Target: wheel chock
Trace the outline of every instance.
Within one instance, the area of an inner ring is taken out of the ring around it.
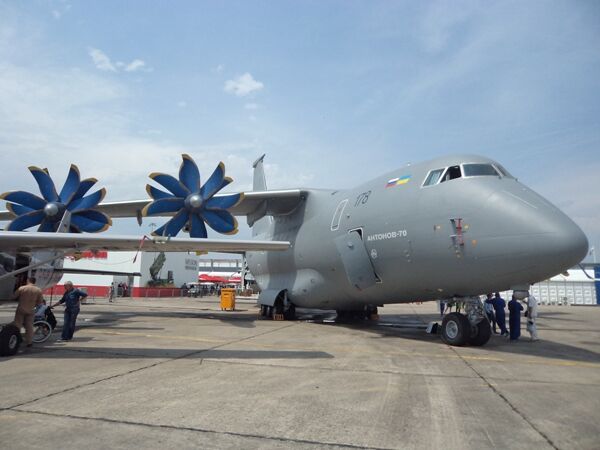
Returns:
[[[283,321],[285,320],[284,315],[285,314],[273,314],[273,320],[276,321]]]

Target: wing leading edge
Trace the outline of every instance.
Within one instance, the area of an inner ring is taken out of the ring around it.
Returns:
[[[18,232],[0,231],[0,250],[25,252],[50,248],[68,253],[72,251],[96,250],[119,251],[136,251],[134,250],[173,252],[202,251],[210,251],[228,253],[241,253],[247,251],[281,251],[286,250],[290,247],[290,243],[286,241],[266,241],[244,240],[215,239],[169,238],[152,236],[100,235],[64,233],[30,232]]]

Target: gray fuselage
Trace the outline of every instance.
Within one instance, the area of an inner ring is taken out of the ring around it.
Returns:
[[[288,299],[298,307],[329,309],[356,309],[368,304],[378,305],[468,296],[509,289],[527,289],[530,284],[546,279],[571,267],[585,256],[588,246],[586,237],[576,224],[556,207],[509,175],[499,164],[487,158],[473,155],[455,155],[400,168],[350,190],[308,190],[304,201],[290,215],[266,217],[255,224],[257,238],[291,241],[291,248],[283,252],[252,252],[247,254],[248,265],[262,290],[286,290]],[[442,168],[447,179],[453,167],[457,177],[425,186],[426,177],[431,183],[431,172]],[[498,175],[468,175],[467,170],[484,168],[492,164]]]

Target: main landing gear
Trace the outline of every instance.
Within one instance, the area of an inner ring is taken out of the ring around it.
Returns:
[[[273,306],[261,304],[260,307],[260,316],[263,318],[279,321],[288,320],[295,320],[296,316],[295,305],[288,300],[286,291],[282,291],[277,297]]]
[[[337,316],[337,321],[346,321],[369,320],[377,320],[379,319],[377,306],[371,305],[366,305],[363,309],[351,310],[336,310]]]
[[[13,356],[17,353],[22,340],[19,328],[13,324],[8,324],[6,325],[1,325],[0,332],[0,356]]]
[[[482,346],[488,342],[491,336],[491,328],[489,322],[485,316],[481,303],[477,297],[471,298],[455,299],[448,302],[457,308],[457,311],[464,311],[464,313],[458,312],[449,313],[444,318],[441,327],[441,334],[443,341],[449,345],[456,346],[462,346],[467,344],[475,346]]]

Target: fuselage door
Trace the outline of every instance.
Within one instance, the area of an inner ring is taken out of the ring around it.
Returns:
[[[335,238],[335,243],[340,256],[348,279],[353,286],[359,290],[363,290],[376,284],[377,278],[370,259],[362,239],[361,230],[353,230],[348,233]]]

